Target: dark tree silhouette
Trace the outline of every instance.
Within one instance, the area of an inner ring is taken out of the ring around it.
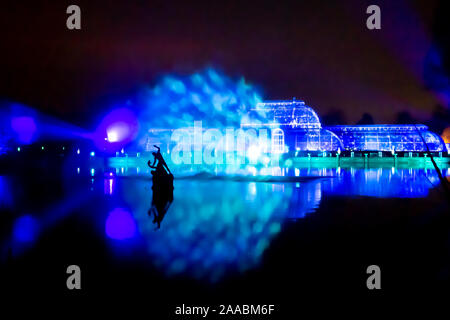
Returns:
[[[450,126],[450,109],[446,108],[441,105],[437,105],[439,106],[436,106],[432,114],[432,116],[430,120],[426,122],[431,131],[441,134],[446,128]]]
[[[408,111],[402,111],[398,113],[396,117],[395,124],[416,124],[417,122],[411,115]]]
[[[447,0],[440,0],[435,10],[432,28],[432,43],[424,61],[424,69],[423,76],[426,87],[441,97],[445,108],[450,109],[450,19],[448,19],[448,12],[450,12],[450,2]]]
[[[362,116],[362,118],[355,124],[360,125],[370,125],[374,124],[374,120],[372,116],[368,113],[364,113]]]
[[[342,125],[346,124],[345,116],[341,109],[340,110],[334,109],[329,112],[321,117],[321,123],[325,126]]]

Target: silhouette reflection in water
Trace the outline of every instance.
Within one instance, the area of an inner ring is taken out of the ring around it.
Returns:
[[[152,165],[149,159],[148,163],[149,167],[155,169],[151,171],[153,183],[152,189],[153,193],[151,208],[148,211],[148,215],[153,217],[153,223],[157,224],[156,229],[159,229],[166,213],[173,201],[173,176],[162,155],[159,147],[155,146],[158,150],[157,152],[153,152],[154,160]]]

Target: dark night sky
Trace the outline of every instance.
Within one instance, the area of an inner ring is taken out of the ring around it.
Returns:
[[[109,102],[133,92],[144,84],[154,83],[159,75],[169,72],[189,73],[207,66],[215,66],[234,78],[243,74],[248,81],[259,86],[267,99],[289,99],[294,96],[304,100],[322,115],[334,110],[343,110],[348,123],[355,123],[364,112],[370,112],[378,123],[392,122],[399,111],[408,110],[416,117],[427,119],[440,99],[436,91],[426,89],[423,75],[426,56],[441,27],[437,14],[441,9],[439,0],[407,1],[341,1],[222,1],[78,1],[10,1],[4,4],[0,18],[2,37],[0,97],[19,101],[52,114],[79,122],[86,118],[86,113],[97,113]],[[77,3],[82,9],[82,31],[66,30],[66,6]],[[382,11],[382,31],[371,31],[366,28],[366,7],[371,4],[379,4]]]

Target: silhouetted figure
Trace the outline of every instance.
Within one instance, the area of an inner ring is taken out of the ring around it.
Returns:
[[[373,125],[374,123],[373,116],[368,113],[364,113],[362,117],[356,124],[359,125]]]
[[[172,191],[168,191],[164,193],[153,192],[153,195],[151,207],[148,212],[149,216],[153,216],[153,223],[156,223],[157,225],[156,229],[160,229],[162,220],[163,220],[169,208],[173,201],[173,189]]]
[[[167,170],[168,173],[171,174],[170,170],[165,161],[160,151],[160,148],[157,146],[155,145],[153,146],[159,150],[156,152],[152,152],[152,153],[154,157],[154,161],[152,165],[150,165],[150,159],[148,162],[149,167],[155,169],[157,170],[155,171],[162,170]],[[157,162],[157,164],[155,167],[155,163]]]
[[[155,169],[151,171],[153,178],[152,177],[153,183],[152,189],[153,191],[153,195],[151,207],[148,212],[149,216],[153,215],[153,223],[157,223],[157,229],[159,229],[162,221],[173,200],[173,176],[168,167],[160,152],[160,147],[154,146],[159,150],[152,153],[155,158],[153,164],[150,164],[150,159],[148,162],[149,167]],[[155,167],[156,161],[157,163]]]

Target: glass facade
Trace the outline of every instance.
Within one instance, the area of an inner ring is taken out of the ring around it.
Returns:
[[[256,107],[250,111],[250,115],[255,114],[257,115],[264,114],[268,122],[262,123],[259,125],[274,126],[278,126],[283,129],[287,128],[294,129],[321,129],[321,124],[318,116],[313,109],[308,106],[307,107],[303,101],[292,100],[294,101],[271,101],[258,103]],[[244,124],[244,126],[253,126],[253,124]]]
[[[394,151],[398,152],[407,151],[425,152],[427,149],[422,139],[423,138],[431,151],[435,152],[446,151],[446,146],[439,136],[429,131],[425,125],[363,125],[359,126],[338,126],[328,127],[327,129],[335,133],[343,143],[346,150],[365,151]]]
[[[339,149],[343,150],[343,146],[341,140],[332,132],[328,130],[324,129],[320,129],[316,130],[308,130],[303,132],[299,131],[295,132],[295,151],[336,151]]]
[[[284,137],[284,131],[281,129],[277,128],[272,131],[272,152],[279,153],[283,153],[284,151],[285,144]]]
[[[423,152],[428,151],[422,139],[424,139],[430,151],[435,152],[445,152],[447,148],[443,140],[436,134],[429,131],[427,126],[423,125],[363,125],[322,127],[318,116],[312,108],[308,106],[302,101],[292,100],[294,101],[273,101],[258,103],[255,109],[250,110],[259,114],[264,113],[267,119],[265,123],[245,123],[242,127],[272,127],[272,151],[277,153],[289,151],[335,151],[339,150],[364,151],[400,151]],[[285,147],[280,146],[284,143]]]

